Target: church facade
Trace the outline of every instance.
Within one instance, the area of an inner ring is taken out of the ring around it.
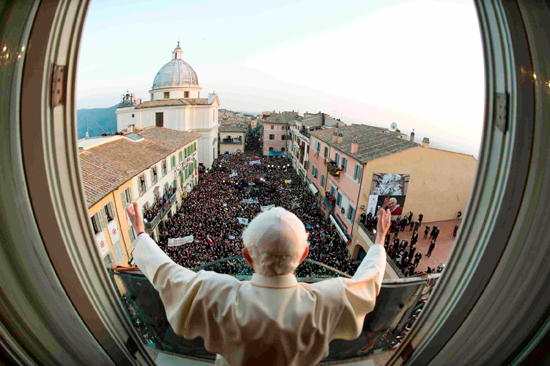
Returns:
[[[150,93],[150,101],[146,102],[137,101],[128,105],[120,106],[117,110],[117,131],[127,130],[132,125],[139,129],[145,129],[149,127],[163,127],[176,130],[200,133],[199,146],[199,163],[210,169],[213,161],[218,155],[218,116],[219,98],[215,93],[209,94],[207,98],[200,98],[201,89],[199,85],[197,74],[191,66],[182,59],[182,50],[179,45],[173,52],[172,60],[163,66],[156,75]]]

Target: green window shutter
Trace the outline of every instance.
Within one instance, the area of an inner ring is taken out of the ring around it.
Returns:
[[[121,192],[121,198],[124,211],[125,210],[127,206],[126,194],[126,190],[125,190]]]
[[[119,263],[122,260],[123,256],[120,244],[120,241],[117,241],[114,246],[116,258]]]

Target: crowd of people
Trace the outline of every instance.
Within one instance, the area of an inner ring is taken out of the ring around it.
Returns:
[[[250,152],[240,154],[221,156],[214,161],[212,168],[199,176],[199,182],[183,201],[176,213],[159,226],[159,246],[177,263],[188,268],[197,268],[205,264],[229,257],[240,257],[243,246],[242,233],[246,226],[240,218],[250,221],[258,214],[269,206],[282,207],[296,214],[303,222],[309,234],[310,250],[308,258],[322,263],[348,274],[353,275],[359,264],[350,259],[346,245],[327,221],[323,219],[318,202],[292,167],[289,159],[278,157],[262,157]],[[251,268],[242,260],[232,260],[214,264],[211,269],[219,272],[231,274],[251,274]],[[303,262],[297,270],[297,277],[322,276],[330,271],[314,263]],[[168,246],[168,239],[185,237],[193,235],[193,242],[178,246]]]
[[[427,268],[426,272],[418,272],[417,269],[423,254],[417,251],[416,244],[418,241],[418,233],[424,215],[420,214],[417,221],[413,221],[413,214],[411,211],[408,216],[392,218],[390,229],[385,238],[385,247],[388,256],[397,266],[406,277],[430,273],[437,273],[443,271],[444,265],[440,265],[437,269]],[[431,243],[428,252],[425,256],[430,257],[435,245],[440,229],[436,226],[430,227],[426,226],[424,232],[424,239],[430,236]],[[366,214],[364,212],[361,216],[362,222],[369,232],[374,233],[377,223],[377,217],[371,213]],[[408,240],[399,240],[399,233],[404,232],[407,227],[413,232],[410,243]],[[456,225],[454,234],[455,236],[458,229]],[[392,233],[394,237],[392,241]]]

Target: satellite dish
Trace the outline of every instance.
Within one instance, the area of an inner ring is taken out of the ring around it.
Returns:
[[[396,130],[397,128],[397,124],[396,122],[392,122],[391,127],[392,130]]]

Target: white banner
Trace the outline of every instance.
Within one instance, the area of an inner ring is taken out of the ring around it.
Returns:
[[[100,234],[96,235],[96,242],[99,248],[99,249],[101,256],[104,256],[109,250],[107,242],[103,231]]]
[[[249,164],[252,165],[261,165],[261,160],[257,160],[253,161],[250,161]]]
[[[235,240],[235,236],[231,235],[230,235],[227,237],[231,240]]]
[[[230,178],[237,177],[238,177],[238,173],[234,172],[235,173],[231,173],[229,176]]]
[[[249,199],[244,199],[243,198],[242,203],[249,204],[258,204],[259,202],[260,201],[256,198],[251,198]]]
[[[264,212],[269,210],[274,207],[274,204],[266,206],[261,206],[261,211]]]
[[[113,244],[120,240],[120,233],[117,227],[116,221],[114,219],[108,226],[108,230],[111,240],[111,241]]]
[[[369,196],[368,204],[366,213],[372,213],[373,215],[377,215],[376,208],[377,210],[378,195],[374,195],[374,194]]]
[[[194,237],[195,236],[191,235],[189,236],[188,236],[180,238],[169,238],[168,241],[168,245],[169,247],[180,246],[184,244],[192,243],[194,241]]]
[[[239,216],[238,221],[239,223],[244,225],[248,225],[248,218],[240,218]]]

